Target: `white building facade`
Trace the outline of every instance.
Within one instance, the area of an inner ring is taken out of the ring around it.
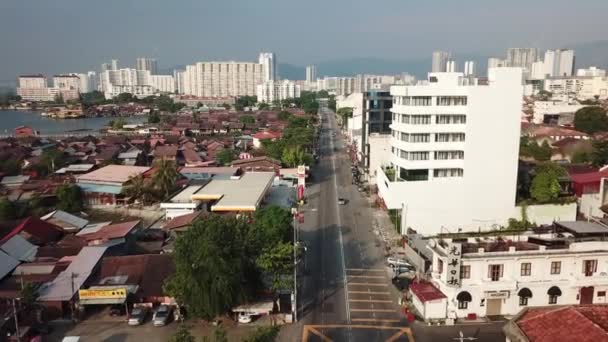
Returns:
[[[434,51],[432,55],[432,61],[431,72],[446,72],[447,70],[447,65],[448,61],[450,58],[450,54],[449,52],[441,51]]]
[[[465,318],[472,314],[478,317],[491,316],[509,316],[517,314],[520,310],[526,307],[557,305],[590,304],[607,304],[608,278],[608,246],[603,240],[590,238],[578,239],[565,232],[566,238],[559,238],[553,234],[540,234],[502,237],[503,240],[467,238],[454,241],[447,239],[429,241],[429,247],[433,253],[431,281],[448,299],[444,314],[444,318]],[[455,274],[451,271],[457,268]]]
[[[311,65],[306,67],[306,77],[305,79],[308,84],[309,84],[316,81],[317,77],[316,67],[315,65]]]
[[[277,65],[276,55],[271,52],[262,52],[259,56],[259,62],[263,67],[263,81],[267,82],[268,81],[274,81],[278,80]]]
[[[248,62],[239,62],[230,61],[226,62],[200,62],[192,65],[188,65],[184,74],[184,94],[202,97],[245,96],[251,96],[256,95],[257,85],[263,83],[265,73],[263,64]]]
[[[59,89],[66,90],[76,90],[80,92],[80,86],[81,84],[79,76],[76,74],[68,74],[66,75],[55,75],[53,78],[53,83],[54,87]]]
[[[377,170],[379,195],[388,209],[402,209],[403,222],[402,229],[410,227],[424,235],[437,233],[442,230],[473,229],[507,223],[515,208],[520,128],[520,117],[523,92],[521,68],[490,68],[487,85],[477,85],[476,80],[464,76],[460,73],[430,73],[428,81],[412,86],[391,86],[393,116],[392,121],[391,159],[387,163],[392,167],[390,180],[382,168]]]
[[[301,90],[299,85],[292,81],[286,80],[280,81],[268,81],[258,85],[256,94],[257,96],[258,102],[271,103],[274,101],[280,101],[288,99],[296,98],[300,97]]]
[[[533,63],[539,60],[540,54],[539,50],[536,48],[509,48],[507,52],[507,58],[506,62],[508,67],[517,67],[524,68],[530,70]]]
[[[157,91],[161,93],[168,93],[172,94],[175,93],[175,85],[176,87],[175,78],[171,75],[150,75],[150,85]]]
[[[157,62],[156,59],[149,58],[145,58],[141,57],[143,58],[137,58],[136,61],[136,69],[139,70],[146,70],[150,72],[153,75],[157,74],[158,72]]]
[[[600,76],[572,76],[568,77],[555,77],[549,78],[544,81],[544,90],[551,92],[555,96],[563,95],[568,97],[575,98],[582,100],[593,99],[597,96],[598,98],[603,99],[608,98],[608,78]]]
[[[545,74],[546,74],[552,77],[565,77],[572,76],[574,71],[574,63],[575,61],[574,50],[564,49],[559,49],[557,50],[547,50],[544,56]]]

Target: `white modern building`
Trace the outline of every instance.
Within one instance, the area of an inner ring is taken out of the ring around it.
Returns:
[[[539,60],[540,54],[539,50],[536,48],[509,48],[507,52],[507,58],[506,62],[508,67],[517,67],[524,68],[530,70],[533,63]]]
[[[106,98],[111,98],[117,95],[116,91],[127,92],[132,92],[126,90],[132,90],[134,95],[136,94],[141,95],[148,94],[148,87],[154,89],[151,85],[151,75],[149,70],[139,70],[131,68],[122,68],[124,69],[110,70],[106,70],[100,74],[100,80],[101,86]]]
[[[67,74],[63,75],[53,75],[53,83],[54,87],[59,89],[66,90],[76,90],[80,92],[80,86],[81,84],[79,76],[76,74]]]
[[[174,70],[173,74],[175,82],[175,88],[177,93],[180,94],[185,94],[184,84],[185,80],[186,73],[185,70]]]
[[[88,71],[90,72],[77,74],[79,78],[80,82],[80,92],[83,93],[91,92],[95,90],[98,90],[98,85],[97,83],[98,77],[97,73],[93,71]]]
[[[155,95],[156,91],[152,86],[148,85],[111,85],[104,93],[105,99],[110,99],[123,93],[129,93],[135,97],[139,98],[143,98],[149,96]]]
[[[434,72],[446,72],[447,70],[447,64],[450,58],[450,54],[449,52],[441,51],[434,51],[432,55],[432,64],[431,71]]]
[[[278,80],[277,62],[275,53],[270,52],[262,52],[259,56],[259,62],[263,67],[263,71],[264,75],[262,80],[266,82],[269,81],[274,81]]]
[[[171,93],[171,94],[175,93],[175,85],[176,87],[175,78],[171,75],[150,75],[150,84],[152,88],[161,93]]]
[[[267,81],[261,84],[257,85],[257,96],[258,102],[272,103],[274,101],[280,101],[288,99],[296,98],[300,97],[301,90],[299,85],[292,81],[286,80],[280,81]]]
[[[564,49],[560,49],[556,50],[547,50],[544,57],[545,73],[546,74],[552,77],[568,77],[573,75],[574,71],[575,61],[574,50]]]
[[[608,304],[608,244],[604,241],[608,234],[608,227],[598,223],[582,221],[557,221],[551,230],[541,233],[526,233],[516,236],[506,236],[482,239],[471,237],[464,237],[457,240],[447,239],[434,239],[429,241],[428,246],[433,253],[431,281],[447,298],[447,304],[444,308],[443,318],[465,318],[472,314],[478,317],[489,316],[508,316],[517,314],[522,308],[553,305],[594,304]]]
[[[554,100],[550,100],[548,101],[535,101],[533,105],[533,123],[537,124],[541,124],[551,122],[549,121],[555,120],[555,122],[559,122],[559,117],[562,116],[568,115],[573,117],[575,112],[582,108],[586,107],[576,102],[569,102]]]
[[[136,69],[139,70],[146,70],[150,72],[153,75],[157,74],[158,72],[157,62],[156,59],[139,57],[141,58],[136,58]]]
[[[578,69],[576,75],[576,76],[581,77],[605,77],[606,75],[606,70],[598,68],[594,66],[593,66],[586,69]]]
[[[311,65],[306,67],[306,82],[310,84],[310,83],[315,82],[317,78],[317,74],[316,67],[315,65]]]
[[[544,90],[551,92],[555,96],[559,96],[561,95],[582,100],[598,98],[603,99],[608,98],[608,78],[600,76],[570,76],[568,77],[553,77],[549,78],[544,81]]]
[[[411,227],[424,235],[437,233],[446,229],[450,231],[485,228],[506,223],[515,210],[521,111],[523,91],[522,80],[522,68],[496,68],[489,70],[488,80],[482,84],[460,73],[430,73],[427,81],[411,86],[392,86],[390,92],[393,97],[392,122],[391,158],[385,164],[391,171],[385,171],[383,167],[377,170],[379,195],[387,208],[401,210],[403,219],[402,230]]]
[[[265,75],[265,68],[263,64],[250,62],[242,62],[229,61],[225,62],[199,62],[195,64],[187,66],[184,75],[184,94],[203,97],[244,96],[246,95],[251,96],[256,95],[257,85],[263,83]]]
[[[33,89],[38,89],[47,88],[47,80],[44,75],[38,74],[40,75],[22,75],[18,77],[18,88]]]
[[[466,61],[464,65],[464,75],[467,76],[475,76],[475,62],[473,61]]]
[[[66,101],[77,99],[79,96],[79,90],[68,87],[67,83],[63,84],[60,80],[59,83],[66,86],[66,88],[52,87],[48,87],[47,78],[43,75],[21,75],[18,79],[17,95],[21,96],[22,99],[28,101],[36,101],[47,102],[54,101],[60,98]],[[70,85],[78,87],[78,81],[76,84],[72,83],[72,77],[61,78],[62,79],[70,79]]]
[[[507,67],[507,61],[503,59],[494,57],[490,57],[489,59],[488,57],[488,69],[503,67]]]

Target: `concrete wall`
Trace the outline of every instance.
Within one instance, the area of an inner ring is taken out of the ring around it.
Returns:
[[[440,319],[446,319],[446,298],[438,300],[430,301],[423,303],[420,301],[416,295],[412,294],[412,302],[414,306],[419,313],[425,320]]]
[[[528,221],[539,225],[544,224],[551,224],[555,221],[576,221],[577,211],[577,203],[570,203],[568,204],[553,204],[533,205],[527,206],[526,210],[527,210]],[[521,220],[521,207],[517,206],[513,212],[511,217]]]
[[[404,245],[405,255],[409,262],[415,267],[416,267],[416,271],[423,273],[426,271],[425,266],[425,259],[420,256],[414,249],[407,244]]]
[[[370,152],[369,150],[370,158],[370,166],[369,164],[370,179],[369,180],[370,184],[376,184],[377,174],[377,169],[382,166],[388,164],[390,159],[391,151],[390,143],[391,137],[390,135],[370,134],[369,139]]]

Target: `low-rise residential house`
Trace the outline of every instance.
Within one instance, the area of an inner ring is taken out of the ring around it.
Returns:
[[[76,233],[78,232],[89,224],[89,221],[74,215],[61,210],[55,210],[41,217],[43,221],[49,222],[57,226],[62,228],[66,233]]]
[[[513,236],[492,237],[480,238],[463,236],[458,238],[430,239],[428,245],[433,254],[431,280],[436,288],[447,296],[447,304],[443,317],[454,319],[489,316],[511,316],[517,314],[522,308],[545,306],[606,303],[606,291],[608,291],[608,247],[605,242],[608,232],[608,226],[598,223],[582,221],[555,222],[552,228]],[[423,314],[422,308],[417,307],[419,312]]]
[[[272,131],[268,130],[264,131],[262,131],[257,133],[253,135],[253,147],[256,148],[260,148],[262,147],[262,143],[264,140],[275,141],[281,138],[282,134],[279,132]]]
[[[251,172],[238,176],[232,177],[229,179],[213,179],[205,185],[192,193],[190,197],[192,201],[199,201],[208,203],[210,211],[217,212],[254,212],[262,205],[265,198],[271,188],[275,176],[275,172]]]
[[[92,157],[92,159],[96,165],[98,165],[108,163],[116,159],[121,149],[119,146],[113,145],[112,145],[101,148],[97,154]]]
[[[232,167],[237,167],[241,168],[244,172],[273,172],[278,173],[281,168],[281,161],[265,156],[260,157],[255,157],[247,159],[238,160],[232,161]]]
[[[234,167],[183,167],[178,171],[186,178],[191,181],[195,181],[208,180],[212,178],[217,179],[228,179],[233,176],[236,176],[240,174],[240,168]]]
[[[104,226],[100,229],[94,232],[78,236],[88,242],[88,246],[96,246],[100,245],[110,247],[124,244],[127,251],[133,247],[134,240],[134,236],[141,227],[141,223],[140,219],[135,221],[130,221],[112,224]]]
[[[132,166],[139,165],[143,164],[145,158],[143,156],[143,152],[137,148],[133,148],[128,151],[120,153],[117,158],[124,165]]]
[[[203,163],[203,159],[201,157],[198,152],[193,149],[187,148],[186,148],[181,151],[183,156],[184,163],[186,167],[190,167],[199,166]]]
[[[87,205],[116,205],[121,196],[123,189],[128,183],[131,177],[135,177],[143,174],[151,169],[148,167],[117,165],[108,165],[92,172],[82,175],[76,177],[76,184],[81,188],[84,193]]]
[[[163,145],[161,146],[156,146],[154,149],[153,153],[152,153],[155,160],[157,159],[159,160],[161,159],[166,160],[177,161],[178,146],[174,145]]]
[[[24,219],[12,222],[5,222],[0,224],[0,243],[4,243],[14,236],[19,235],[21,236],[31,243],[40,246],[46,245],[59,240],[63,235],[63,230],[59,227],[51,223],[43,221],[36,217],[32,216]]]
[[[90,172],[95,166],[95,164],[71,164],[67,166],[59,169],[60,170],[55,171],[55,174],[60,174],[58,175],[67,174],[80,174]]]
[[[190,225],[200,217],[203,213],[203,211],[195,211],[195,212],[188,214],[177,216],[167,222],[163,227],[164,230],[172,233],[176,233],[183,232],[189,229]]]
[[[608,169],[596,170],[598,169],[586,172],[577,172],[573,170],[569,172],[572,188],[577,199],[579,213],[589,218],[594,217],[600,218],[604,216],[604,211],[601,209],[606,209],[605,205],[608,204],[608,189],[606,181],[608,178]]]
[[[37,253],[38,246],[35,245],[29,242],[24,238],[20,235],[14,235],[0,245],[0,250],[21,262],[30,262],[34,260]]]
[[[588,134],[571,129],[562,127],[541,125],[527,124],[522,127],[522,135],[526,135],[535,140],[540,144],[546,141],[550,144],[566,138],[579,139],[585,139],[585,140],[590,138]]]
[[[17,176],[7,176],[3,177],[1,183],[0,181],[0,185],[1,185],[8,188],[13,188],[20,187],[26,182],[30,179],[30,176],[24,175],[21,175]]]
[[[34,136],[36,135],[36,131],[32,128],[28,126],[22,126],[24,125],[20,126],[19,126],[14,129],[14,134],[17,138]]]

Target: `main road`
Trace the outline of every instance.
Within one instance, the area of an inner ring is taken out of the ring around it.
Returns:
[[[312,173],[312,185],[307,188],[307,204],[303,207],[305,222],[299,225],[299,239],[307,245],[305,261],[300,268],[299,281],[299,323],[293,327],[299,329],[297,339],[303,341],[411,341],[410,331],[400,312],[398,291],[392,286],[388,270],[383,263],[385,258],[379,238],[374,234],[372,209],[366,197],[353,186],[349,160],[333,113],[322,104],[320,111],[322,119],[322,128],[319,140],[320,150],[320,160]],[[338,204],[338,198],[345,198],[347,203],[343,205]],[[295,330],[292,330],[291,340],[295,340]]]

